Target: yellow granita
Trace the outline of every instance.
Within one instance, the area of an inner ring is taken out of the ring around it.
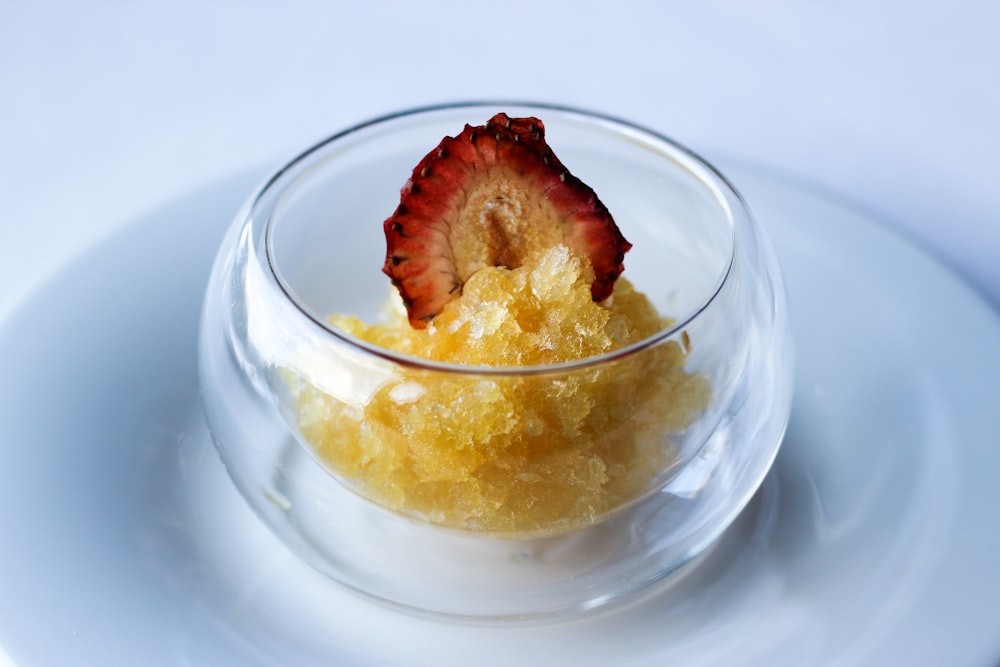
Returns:
[[[478,270],[464,284],[461,296],[447,303],[425,329],[412,329],[397,296],[384,322],[370,325],[352,316],[337,315],[329,321],[352,336],[412,357],[466,366],[531,367],[529,373],[450,373],[422,368],[403,368],[392,381],[381,384],[363,407],[346,403],[299,378],[289,378],[301,433],[323,462],[360,494],[398,513],[449,527],[505,535],[552,535],[593,523],[654,487],[657,479],[676,462],[675,435],[684,430],[707,405],[712,391],[705,377],[685,371],[686,350],[670,340],[599,363],[539,368],[606,354],[648,338],[670,325],[626,279],[618,279],[612,296],[600,304],[592,299],[593,272],[562,244],[529,256],[519,268],[488,267]]]

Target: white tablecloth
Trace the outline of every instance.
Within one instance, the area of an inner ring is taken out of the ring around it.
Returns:
[[[624,117],[671,136],[711,157],[726,156],[773,171],[866,208],[950,264],[995,303],[1000,303],[1000,38],[1000,5],[983,2],[810,3],[806,2],[517,2],[499,4],[464,2],[154,2],[0,2],[0,190],[3,260],[0,264],[0,315],[79,250],[150,209],[241,170],[272,165],[323,136],[373,115],[430,103],[478,98],[530,99],[574,105]]]

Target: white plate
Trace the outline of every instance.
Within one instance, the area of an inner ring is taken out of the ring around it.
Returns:
[[[1000,318],[977,295],[927,256],[858,212],[748,170],[728,171],[774,239],[785,271],[797,340],[797,392],[789,432],[773,472],[751,506],[692,575],[624,610],[567,623],[536,627],[460,626],[407,617],[353,597],[301,565],[262,528],[232,489],[206,437],[196,384],[195,341],[202,288],[220,235],[258,174],[240,176],[157,211],[80,256],[0,325],[4,361],[0,388],[0,645],[18,665],[309,665],[313,664],[822,665],[996,664],[1000,657],[1000,533],[998,529]]]

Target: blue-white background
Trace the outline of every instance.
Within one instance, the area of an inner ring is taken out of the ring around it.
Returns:
[[[907,234],[967,277],[970,284],[1000,304],[1000,4],[985,2],[720,2],[607,2],[523,0],[497,2],[22,2],[0,1],[0,316],[79,250],[150,209],[244,169],[272,165],[315,140],[370,116],[428,103],[476,98],[516,98],[570,104],[618,115],[669,135],[711,157],[736,158],[853,202]]]

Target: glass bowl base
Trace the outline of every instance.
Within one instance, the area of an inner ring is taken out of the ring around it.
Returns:
[[[676,578],[687,572],[744,507],[731,502],[726,450],[730,444],[722,431],[703,448],[699,461],[665,487],[626,510],[598,524],[561,535],[526,539],[503,538],[442,528],[403,517],[367,501],[339,484],[319,484],[310,478],[327,474],[301,445],[289,436],[278,451],[273,479],[248,496],[256,498],[256,509],[272,526],[281,525],[283,541],[307,563],[335,581],[371,599],[411,613],[463,621],[534,621],[569,616],[626,602],[651,585]]]

